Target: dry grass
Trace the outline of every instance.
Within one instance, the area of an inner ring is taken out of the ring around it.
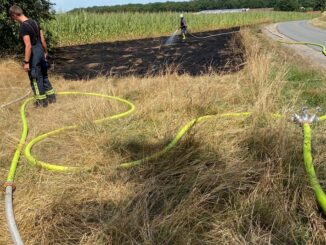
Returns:
[[[17,62],[7,60],[9,61],[3,62],[2,61],[0,72],[1,81],[0,88],[0,106],[6,102],[12,101],[18,97],[25,95],[26,93],[30,91],[28,84],[24,82],[26,79],[25,74],[24,74],[20,72],[14,72],[18,70],[19,70],[20,66]],[[9,76],[7,75],[10,74]]]
[[[18,187],[15,193],[15,208],[17,221],[24,241],[28,244],[231,244],[325,244],[324,221],[316,206],[313,194],[307,185],[302,159],[301,143],[302,138],[300,129],[285,120],[274,120],[269,117],[270,112],[286,112],[296,104],[300,92],[292,91],[293,100],[284,102],[282,96],[287,82],[288,64],[280,59],[274,59],[275,50],[265,49],[257,39],[245,31],[242,35],[244,39],[248,64],[245,69],[235,74],[223,75],[210,74],[197,77],[170,75],[141,79],[132,77],[120,79],[100,78],[89,81],[68,82],[58,77],[51,77],[56,89],[62,91],[92,91],[121,96],[135,103],[137,110],[135,114],[127,118],[96,126],[91,123],[92,119],[124,110],[123,106],[92,98],[70,97],[59,97],[58,103],[46,109],[29,108],[30,137],[69,124],[80,123],[82,129],[51,138],[36,146],[33,151],[40,159],[63,164],[99,166],[87,173],[63,174],[52,173],[31,167],[22,157],[18,170],[16,182]],[[162,148],[185,122],[197,116],[215,113],[251,111],[254,117],[244,120],[211,120],[197,125],[174,150],[162,158],[130,171],[116,171],[115,165],[133,159],[138,159]],[[0,112],[1,153],[0,164],[3,179],[19,136],[20,126],[16,104]],[[22,86],[14,76],[24,77],[18,66],[10,61],[1,61],[0,69],[15,86]],[[316,148],[315,156],[319,169],[323,169],[325,145],[321,143],[326,139],[321,135],[315,138]],[[8,244],[10,239],[5,228],[2,224],[0,243]],[[314,132],[321,132],[325,127],[319,126]],[[1,224],[5,223],[4,215],[0,215]],[[10,66],[11,73],[5,71]],[[4,82],[1,75],[0,82]]]
[[[322,29],[326,29],[326,12],[322,13],[322,16],[318,18],[316,18],[310,21],[311,24]]]

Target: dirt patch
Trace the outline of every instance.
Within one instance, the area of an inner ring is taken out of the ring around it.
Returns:
[[[56,50],[54,61],[54,67],[53,72],[62,76],[66,79],[82,79],[93,78],[100,75],[111,76],[127,76],[132,75],[140,77],[177,72],[180,74],[186,73],[194,76],[203,74],[209,72],[231,72],[239,70],[244,62],[243,50],[240,35],[236,33],[227,34],[204,39],[202,38],[189,37],[183,42],[178,36],[175,44],[168,46],[164,45],[168,37],[163,37],[137,40],[83,45],[64,47]],[[195,35],[200,37],[239,30],[238,28],[227,29],[207,32],[197,33]]]

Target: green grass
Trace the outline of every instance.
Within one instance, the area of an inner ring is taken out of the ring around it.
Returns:
[[[295,65],[291,65],[289,68],[288,73],[286,78],[288,82],[285,86],[283,93],[286,99],[293,97],[293,95],[296,91],[300,91],[300,97],[299,104],[305,105],[311,107],[315,107],[319,106],[322,108],[326,108],[326,95],[324,91],[326,91],[325,80],[322,73],[317,72],[308,68],[304,69],[303,67],[299,67]]]
[[[179,25],[179,14],[170,12],[160,13],[115,13],[99,14],[83,12],[78,13],[58,14],[53,21],[44,24],[45,31],[51,31],[56,41],[58,46],[99,42],[131,39],[153,37],[163,35],[168,35],[175,31]],[[302,19],[312,19],[317,15],[291,12],[248,12],[246,13],[214,14],[209,15],[187,14],[185,15],[189,28],[193,32],[249,25],[272,22]]]

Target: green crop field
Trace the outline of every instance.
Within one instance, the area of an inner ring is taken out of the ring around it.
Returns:
[[[163,35],[169,35],[177,29],[179,24],[179,13],[118,13],[98,14],[83,12],[78,13],[58,14],[55,19],[48,23],[44,24],[45,30],[50,30],[56,41],[58,46],[120,40],[153,37]],[[311,19],[317,16],[314,14],[310,14],[290,12],[248,12],[244,13],[216,14],[205,15],[203,14],[187,14],[185,15],[189,28],[193,32],[249,25],[264,23],[303,19]]]

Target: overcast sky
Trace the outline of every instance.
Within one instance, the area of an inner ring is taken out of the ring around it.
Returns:
[[[93,0],[95,1],[89,0],[51,0],[49,1],[56,4],[54,7],[56,11],[66,11],[70,10],[74,8],[83,7],[99,6],[112,5],[124,4],[133,3],[140,3],[161,2],[166,2],[163,0],[159,1],[155,0]],[[171,1],[188,1],[186,0],[168,0]]]

